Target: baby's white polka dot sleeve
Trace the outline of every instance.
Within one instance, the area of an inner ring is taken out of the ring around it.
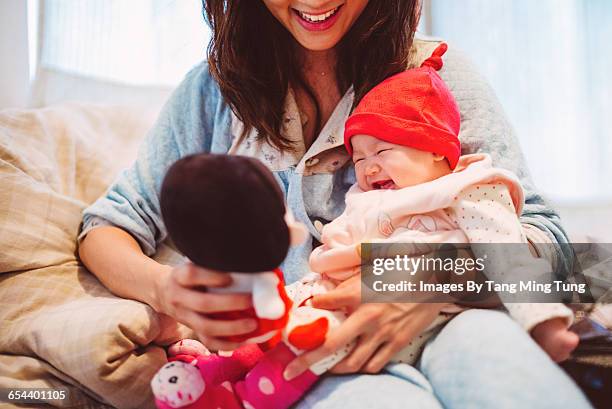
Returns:
[[[498,183],[496,184],[482,184],[470,186],[462,191],[455,199],[449,213],[468,238],[470,243],[518,243],[525,242],[524,234],[509,192],[505,185]]]
[[[527,243],[527,239],[517,214],[509,192],[504,184],[482,184],[472,186],[462,191],[455,200],[450,214],[454,216],[456,222],[466,235],[471,243]],[[515,321],[529,332],[536,324],[555,318],[563,318],[568,326],[572,323],[573,317],[572,310],[560,303],[527,303],[505,302],[505,306]],[[504,280],[503,275],[507,273],[512,275],[518,271],[530,271],[530,269],[519,268],[532,262],[544,265],[544,260],[533,258],[527,247],[521,252],[515,247],[509,250],[516,265],[510,265],[494,279],[499,280]],[[504,248],[500,247],[500,252],[503,256]]]

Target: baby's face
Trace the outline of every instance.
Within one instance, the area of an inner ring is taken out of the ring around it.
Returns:
[[[364,191],[379,189],[398,189],[424,183],[440,177],[440,160],[445,160],[434,153],[418,150],[413,148],[384,141],[368,135],[355,135],[351,140],[353,151],[353,158],[358,186]]]

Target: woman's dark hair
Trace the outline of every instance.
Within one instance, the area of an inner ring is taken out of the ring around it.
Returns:
[[[254,127],[260,136],[279,149],[292,149],[291,143],[281,135],[285,97],[290,84],[303,88],[313,101],[317,109],[316,132],[321,125],[318,105],[312,91],[307,85],[300,70],[302,65],[295,50],[296,40],[269,11],[262,0],[202,0],[205,17],[212,28],[212,38],[208,48],[208,61],[211,74],[219,84],[222,95],[244,126],[241,138],[245,137]],[[338,45],[337,76],[342,94],[353,84],[355,94],[354,107],[372,87],[388,77],[406,69],[413,38],[420,15],[420,0],[370,0],[360,16]]]

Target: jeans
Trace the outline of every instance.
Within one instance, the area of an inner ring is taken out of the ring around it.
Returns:
[[[403,364],[390,364],[378,375],[350,375],[342,376],[326,375],[303,399],[295,408],[338,408],[342,409],[365,408],[415,408],[424,409],[455,408],[465,409],[474,408],[521,408],[556,409],[565,408],[578,409],[591,407],[587,399],[575,384],[531,339],[528,334],[505,313],[499,311],[474,309],[463,312],[449,322],[441,332],[427,343],[416,367]]]

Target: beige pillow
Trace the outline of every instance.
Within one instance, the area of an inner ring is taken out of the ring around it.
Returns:
[[[76,239],[83,209],[103,193],[120,169],[128,165],[135,156],[138,143],[152,122],[151,117],[122,108],[75,105],[67,105],[37,110],[13,110],[0,112],[0,276],[0,387],[28,387],[27,380],[38,379],[44,365],[39,365],[33,374],[32,358],[54,367],[53,380],[61,372],[63,381],[79,387],[87,396],[105,400],[109,404],[120,407],[152,407],[149,382],[155,371],[167,361],[162,346],[189,335],[186,329],[141,303],[112,296],[78,261],[76,255]],[[168,264],[181,262],[180,256],[163,245],[156,258]],[[62,402],[67,408],[84,398],[75,393],[72,402]],[[10,374],[1,372],[10,366]],[[20,370],[17,362],[25,362]]]

